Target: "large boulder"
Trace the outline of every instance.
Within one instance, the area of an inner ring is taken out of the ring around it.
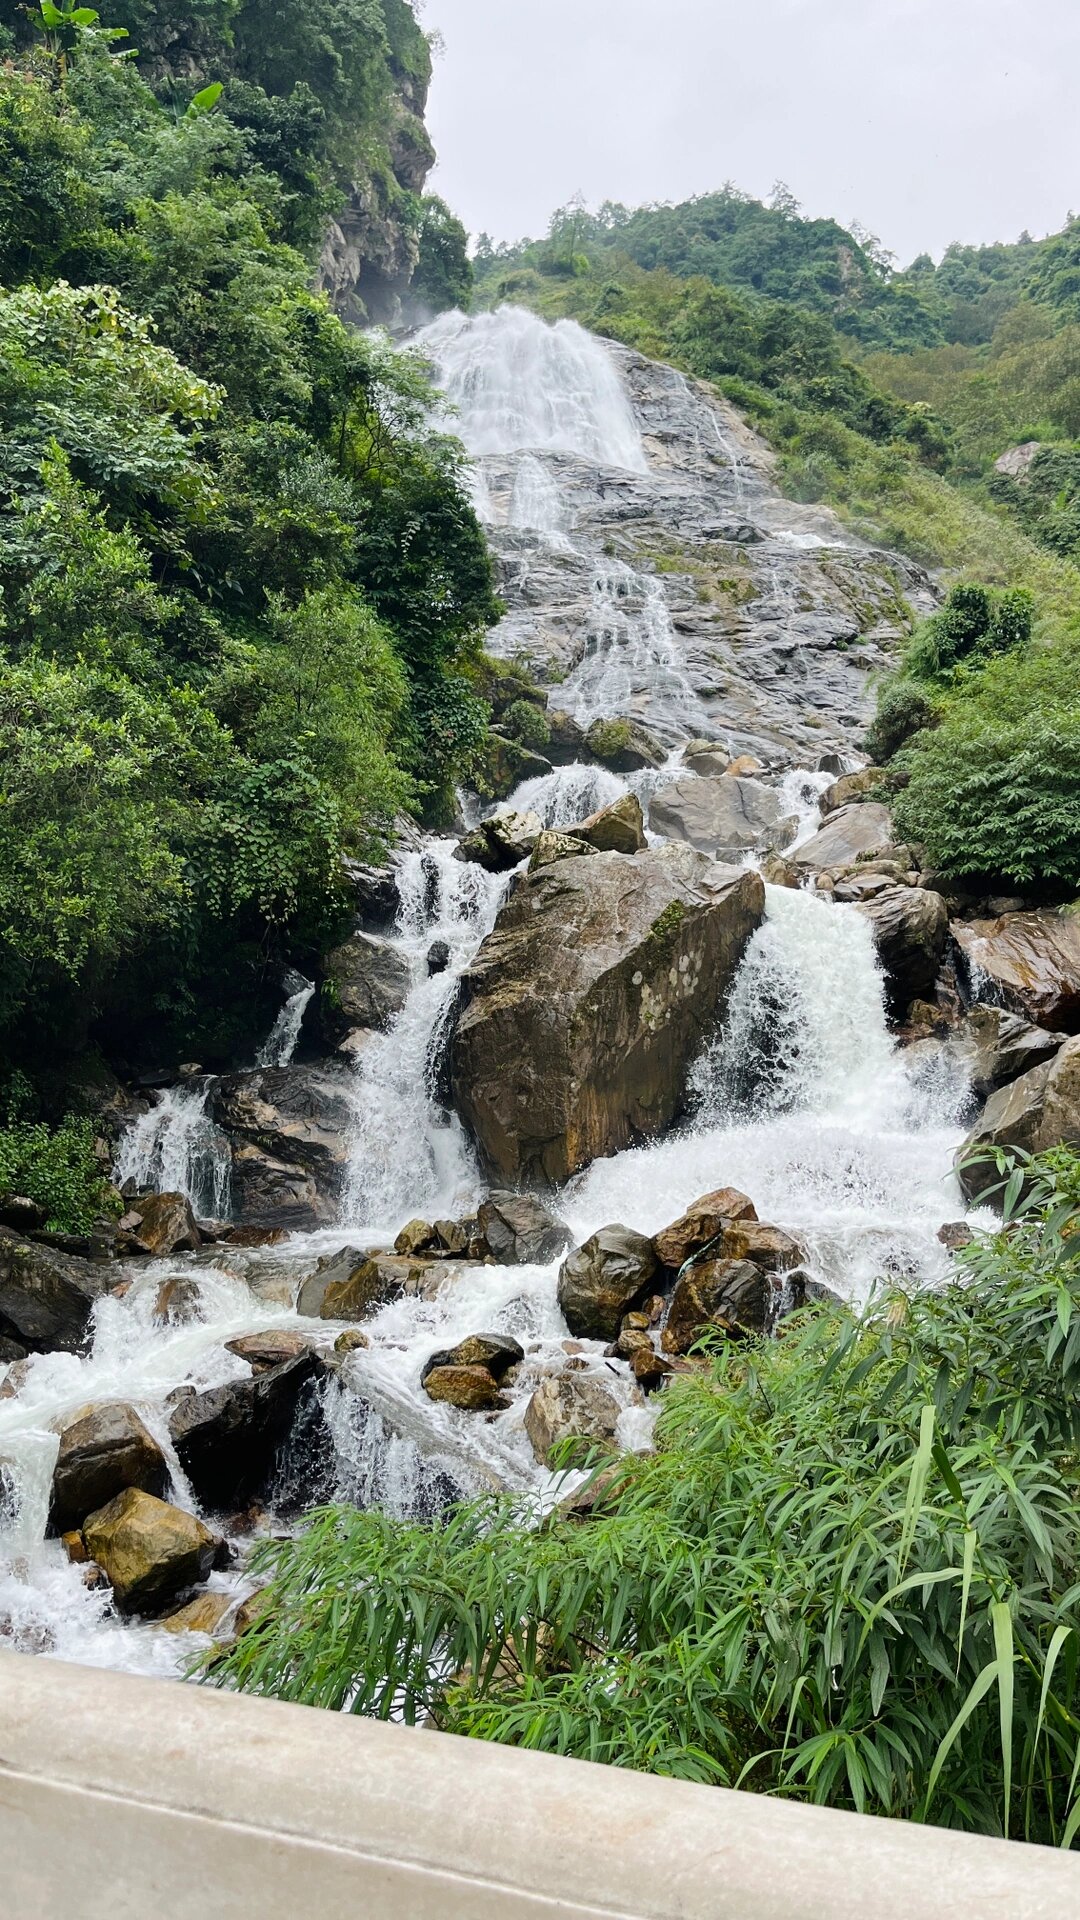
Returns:
[[[347,1248],[342,1253],[320,1262],[317,1270],[302,1283],[297,1300],[297,1312],[304,1317],[360,1322],[374,1316],[383,1306],[405,1295],[431,1298],[447,1276],[447,1264],[442,1258],[405,1255],[367,1254]],[[459,1265],[454,1270],[459,1274],[472,1270]]]
[[[871,766],[840,776],[820,797],[820,808],[823,816],[827,816],[848,805],[860,801],[880,783],[883,777],[881,769]]]
[[[422,1382],[429,1399],[467,1411],[495,1411],[504,1409],[509,1403],[499,1390],[497,1382],[490,1370],[481,1364],[462,1364],[447,1362],[427,1369]]]
[[[657,1258],[663,1267],[677,1273],[688,1258],[699,1252],[736,1222],[757,1221],[756,1209],[748,1197],[736,1189],[725,1188],[713,1191],[699,1199],[674,1223],[654,1237],[652,1244]]]
[[[687,843],[700,851],[735,863],[748,853],[781,852],[793,839],[797,828],[794,818],[785,814],[777,791],[754,779],[728,776],[702,778],[692,773],[680,777],[653,796],[649,808],[649,826],[656,834]]]
[[[869,921],[879,959],[886,975],[890,1008],[895,1013],[901,1012],[916,998],[930,996],[945,958],[949,932],[948,910],[942,896],[927,889],[901,885],[888,885],[858,904],[857,910]]]
[[[426,1385],[430,1375],[439,1369],[483,1367],[498,1382],[510,1369],[524,1360],[524,1350],[519,1343],[509,1335],[481,1333],[468,1336],[451,1350],[441,1350],[432,1354],[422,1369],[421,1382]]]
[[[357,930],[340,946],[326,955],[323,962],[323,990],[320,1002],[323,1027],[330,1042],[340,1041],[353,1028],[384,1028],[403,1007],[410,988],[411,976],[409,965],[401,951],[387,941]]]
[[[546,828],[538,838],[530,860],[530,873],[563,859],[591,854],[599,851],[573,833]]]
[[[551,761],[558,765],[569,765],[584,760],[587,756],[585,729],[565,710],[549,708],[547,715],[550,732],[547,753]]]
[[[234,1211],[247,1224],[303,1228],[326,1224],[335,1216],[345,1176],[354,1111],[350,1098],[352,1081],[347,1071],[326,1063],[317,1067],[288,1065],[229,1075],[221,1081],[214,1095],[214,1117],[234,1146]]]
[[[168,1473],[163,1452],[132,1407],[120,1403],[93,1407],[63,1428],[53,1477],[49,1524],[60,1534],[79,1527],[88,1514],[95,1512],[127,1488],[138,1488],[151,1495],[162,1494]]]
[[[176,1252],[196,1250],[203,1242],[189,1200],[179,1193],[142,1194],[137,1205],[138,1225],[135,1231],[137,1243],[155,1257],[166,1257]]]
[[[544,1377],[534,1392],[525,1411],[524,1424],[537,1461],[548,1466],[553,1447],[571,1436],[589,1439],[609,1448],[614,1442],[615,1430],[621,1411],[619,1402],[611,1392],[588,1374],[576,1372]]]
[[[277,1450],[292,1425],[300,1393],[318,1369],[314,1351],[308,1349],[264,1372],[202,1392],[182,1392],[170,1417],[170,1436],[181,1466],[199,1501],[218,1512],[235,1507],[259,1492],[269,1476]]]
[[[1069,1033],[1080,1032],[1080,915],[1046,910],[1005,914],[996,919],[953,923],[952,934],[967,963],[975,987],[981,998],[989,987],[1006,1007],[1049,1029]]]
[[[553,771],[551,760],[505,735],[499,728],[488,729],[484,755],[483,782],[485,790],[496,800],[507,799],[524,780],[544,777]]]
[[[792,853],[792,862],[805,874],[840,871],[863,860],[887,854],[894,843],[890,810],[879,802],[848,803],[830,814],[821,829]]]
[[[673,1292],[661,1336],[661,1344],[665,1354],[686,1354],[708,1329],[732,1336],[763,1333],[767,1327],[773,1288],[768,1273],[751,1259],[719,1258],[690,1267],[679,1279]]]
[[[614,852],[631,855],[643,850],[646,845],[643,814],[640,802],[636,795],[628,793],[573,826],[569,831],[574,836],[600,852]]]
[[[494,1192],[479,1206],[477,1218],[478,1228],[494,1260],[500,1264],[547,1264],[559,1256],[570,1243],[571,1235],[564,1222],[536,1196]]]
[[[974,1093],[984,1098],[1036,1067],[1048,1063],[1064,1044],[1064,1035],[1043,1030],[1019,1015],[997,1006],[978,1003],[968,1013],[964,1037]]]
[[[88,1342],[94,1305],[120,1281],[121,1272],[0,1231],[0,1334],[30,1351],[82,1352]]]
[[[87,1551],[109,1578],[118,1608],[126,1613],[161,1610],[171,1600],[206,1577],[212,1565],[216,1544],[213,1535],[197,1518],[138,1488],[128,1488],[86,1520],[83,1530]]]
[[[624,1314],[648,1293],[658,1269],[657,1255],[650,1239],[625,1227],[614,1225],[601,1229],[567,1257],[559,1274],[558,1303],[573,1337],[613,1341]]]
[[[1080,1036],[1067,1040],[1050,1060],[1029,1070],[992,1095],[981,1118],[956,1156],[960,1183],[969,1200],[976,1201],[990,1188],[1001,1183],[994,1161],[965,1165],[971,1154],[985,1148],[1038,1153],[1061,1144],[1080,1149]]]
[[[533,812],[504,809],[483,821],[462,839],[455,851],[455,859],[475,864],[494,874],[510,871],[532,852],[543,829],[543,821]]]
[[[651,769],[656,770],[664,764],[665,752],[656,739],[637,721],[624,717],[612,719],[599,719],[591,725],[586,736],[586,748],[592,757],[615,772],[624,774]]]
[[[464,978],[462,1006],[452,1044],[452,1085],[456,1105],[497,1173],[516,1182],[531,1175],[559,1183],[590,1161],[657,1133],[670,1124],[682,1104],[687,1070],[720,1018],[732,979],[750,938],[764,917],[764,887],[757,873],[724,868],[683,846],[674,845],[629,857],[613,853],[566,859],[522,877]]]

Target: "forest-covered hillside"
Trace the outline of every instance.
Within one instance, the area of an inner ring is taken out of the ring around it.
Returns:
[[[313,283],[324,233],[362,169],[382,166],[401,128],[401,72],[426,71],[427,46],[403,0],[302,0],[287,12],[250,0],[195,6],[181,36],[165,30],[173,15],[149,0],[116,6],[108,18],[47,2],[36,22],[19,8],[4,13],[8,57],[0,68],[0,711],[0,1045],[13,1066],[68,1056],[100,1037],[116,1060],[139,1060],[143,1040],[224,1058],[277,1001],[281,963],[324,945],[342,917],[340,858],[381,844],[398,809],[436,812],[484,738],[487,710],[472,686],[479,639],[497,611],[486,544],[461,484],[459,449],[438,430],[420,361],[344,324]]]

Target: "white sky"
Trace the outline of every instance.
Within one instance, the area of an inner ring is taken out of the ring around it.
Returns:
[[[728,179],[764,198],[777,177],[787,181],[809,214],[861,220],[905,263],[923,249],[938,255],[951,240],[982,241],[1055,231],[1080,199],[1080,0],[648,0],[424,0],[421,21],[444,37],[445,50],[437,59],[428,121],[441,158],[432,183],[470,228],[505,240],[544,232],[551,211],[581,190],[591,206],[608,197],[633,205],[709,191]]]

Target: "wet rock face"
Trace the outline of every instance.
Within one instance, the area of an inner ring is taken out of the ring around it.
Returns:
[[[905,886],[886,886],[869,899],[859,903],[858,909],[870,922],[878,955],[887,978],[891,1011],[900,1013],[917,997],[930,995],[945,958],[949,930],[948,913],[944,899],[931,890]]]
[[[87,1344],[94,1305],[120,1280],[120,1273],[111,1273],[107,1267],[0,1232],[0,1330],[6,1339],[28,1351],[82,1352]]]
[[[785,816],[777,793],[757,780],[729,776],[705,777],[689,774],[678,778],[651,799],[648,823],[653,832],[688,844],[719,859],[736,863],[748,852],[781,852],[795,836],[796,821]]]
[[[138,1220],[134,1232],[138,1246],[156,1257],[164,1257],[179,1251],[196,1250],[201,1244],[201,1236],[191,1206],[184,1195],[177,1193],[143,1194],[134,1210]]]
[[[456,858],[479,865],[487,871],[497,873],[510,871],[531,853],[543,828],[543,822],[534,812],[509,810],[497,813],[481,823],[460,842],[455,854]]]
[[[965,1034],[971,1043],[971,1073],[974,1091],[984,1098],[1034,1068],[1048,1063],[1064,1043],[1064,1036],[1039,1028],[1018,1015],[997,1006],[978,1004],[969,1011]]]
[[[354,1029],[384,1028],[404,1004],[412,981],[408,964],[401,952],[387,941],[357,930],[346,942],[326,955],[323,964],[325,987],[320,1003],[322,1025],[328,1042],[336,1043]]]
[[[537,1176],[557,1183],[594,1159],[657,1133],[673,1119],[681,1106],[688,1067],[717,1021],[744,949],[764,916],[764,888],[758,874],[727,869],[679,845],[635,855],[601,854],[561,860],[522,878],[464,978],[463,1005],[451,1047],[454,1101],[496,1173],[515,1182]]]
[[[749,1259],[724,1258],[703,1262],[689,1270],[676,1284],[661,1338],[664,1353],[676,1355],[686,1354],[709,1329],[726,1335],[764,1332],[767,1324],[771,1295],[769,1276],[761,1267]]]
[[[565,1250],[570,1240],[569,1230],[551,1209],[535,1196],[492,1192],[480,1206],[477,1217],[478,1228],[494,1259],[500,1264],[547,1264]]]
[[[778,754],[795,764],[816,765],[825,748],[856,748],[873,712],[872,676],[886,667],[909,632],[909,607],[922,616],[937,602],[927,574],[904,558],[859,546],[830,511],[783,500],[775,482],[775,458],[729,404],[705,386],[613,343],[607,348],[624,382],[643,438],[648,473],[601,467],[566,454],[545,454],[543,468],[557,482],[566,539],[561,545],[514,522],[515,460],[491,455],[482,461],[506,618],[490,639],[496,653],[559,677],[550,703],[586,729],[595,716],[634,718],[672,743],[671,706],[659,687],[656,648],[621,646],[623,688],[618,707],[577,700],[613,627],[637,637],[662,610],[686,686],[678,727],[767,759]],[[552,742],[552,758],[580,757],[560,742]]]
[[[1059,1145],[1080,1148],[1080,1036],[1067,1040],[1049,1061],[1024,1073],[990,1097],[983,1115],[956,1156],[961,1187],[970,1200],[977,1199],[1002,1180],[993,1162],[970,1166],[964,1164],[970,1154],[982,1148],[1019,1149],[1035,1154]]]
[[[572,827],[569,833],[598,852],[614,852],[631,855],[645,849],[646,843],[641,803],[635,794],[627,794]]]
[[[793,853],[793,863],[804,875],[844,869],[860,861],[886,855],[893,844],[891,817],[889,809],[877,802],[852,802],[833,811],[819,831]]]
[[[348,1143],[353,1116],[346,1073],[325,1062],[317,1067],[294,1066],[260,1069],[223,1078],[214,1096],[214,1118],[233,1144],[233,1195],[235,1215],[243,1224],[270,1227],[312,1228],[329,1223],[335,1217],[348,1159]]]
[[[654,1237],[653,1245],[658,1262],[675,1274],[690,1256],[702,1250],[735,1222],[757,1221],[756,1209],[748,1197],[734,1188],[716,1189],[696,1201],[677,1221]]]
[[[261,1373],[200,1393],[182,1393],[170,1418],[170,1436],[182,1468],[199,1500],[211,1510],[224,1511],[260,1491],[270,1472],[277,1449],[286,1436],[294,1418],[300,1393],[315,1374],[318,1364],[309,1348]]]
[[[1080,916],[1049,911],[1007,913],[996,919],[953,923],[952,932],[981,997],[998,997],[1007,1008],[1048,1029],[1068,1033],[1080,1032]]]
[[[122,1403],[94,1408],[63,1429],[53,1478],[49,1524],[60,1534],[81,1526],[87,1515],[102,1507],[127,1488],[138,1488],[149,1494],[162,1495],[166,1482],[166,1463],[161,1449],[133,1408]]]

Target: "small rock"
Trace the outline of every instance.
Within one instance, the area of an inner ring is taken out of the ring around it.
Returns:
[[[48,1216],[47,1209],[27,1197],[9,1194],[0,1197],[0,1225],[7,1227],[18,1233],[31,1233],[44,1227]]]
[[[196,1220],[186,1196],[176,1193],[146,1194],[139,1199],[138,1210],[142,1217],[138,1235],[139,1242],[155,1257],[164,1257],[180,1251],[196,1250],[202,1243]]]
[[[338,1335],[334,1343],[334,1352],[343,1355],[368,1348],[370,1344],[370,1337],[359,1328],[348,1328]]]
[[[646,842],[641,804],[636,795],[627,794],[570,828],[571,834],[599,851],[633,855],[645,848]]]
[[[156,1294],[152,1315],[154,1324],[173,1326],[195,1322],[203,1319],[201,1290],[198,1281],[189,1275],[171,1276],[162,1282]]]
[[[664,764],[665,756],[664,750],[648,731],[636,721],[622,717],[615,719],[594,721],[586,734],[586,745],[593,757],[616,772],[627,773],[649,769],[658,769]]]
[[[869,766],[854,772],[842,775],[825,791],[820,800],[821,813],[826,816],[851,803],[861,801],[879,785],[883,777],[881,769]]]
[[[538,838],[530,862],[529,872],[531,873],[565,859],[594,854],[599,850],[572,834],[555,830],[545,829]]]
[[[427,1361],[421,1375],[421,1383],[426,1385],[428,1376],[436,1369],[484,1367],[498,1383],[512,1367],[518,1365],[524,1358],[524,1350],[518,1342],[507,1335],[482,1333],[470,1336],[451,1349],[434,1353]]]
[[[202,1581],[211,1569],[215,1548],[214,1536],[198,1519],[140,1489],[130,1487],[88,1518],[83,1529],[87,1551],[108,1577],[121,1612],[157,1610],[183,1590]]]
[[[975,1235],[966,1221],[945,1223],[938,1231],[937,1236],[940,1243],[951,1253],[962,1251],[973,1244]]]
[[[461,1223],[450,1220],[439,1220],[434,1223],[434,1232],[438,1249],[451,1257],[461,1257],[468,1254],[470,1242],[469,1230]]]
[[[503,810],[487,819],[462,839],[455,851],[455,859],[478,865],[492,873],[508,872],[531,853],[543,829],[543,823],[539,816],[530,811]]]
[[[428,949],[426,957],[426,964],[429,977],[446,972],[450,964],[450,948],[448,942],[440,939],[432,942]]]
[[[410,1255],[433,1248],[436,1244],[437,1238],[436,1231],[433,1225],[419,1218],[414,1218],[398,1234],[394,1243],[394,1251],[400,1255]]]
[[[61,1538],[61,1544],[66,1554],[68,1561],[73,1564],[86,1564],[88,1560],[86,1545],[82,1531],[78,1529],[73,1529],[62,1533]]]
[[[637,1382],[646,1394],[654,1393],[676,1369],[672,1361],[656,1351],[650,1343],[647,1347],[639,1347],[630,1357],[632,1371]]]
[[[227,1593],[209,1590],[197,1596],[184,1606],[162,1618],[158,1624],[166,1631],[176,1634],[185,1633],[197,1633],[213,1636],[231,1610],[233,1603],[233,1596]]]
[[[265,1332],[241,1336],[225,1343],[227,1351],[248,1362],[254,1374],[264,1374],[284,1361],[297,1359],[301,1354],[311,1351],[313,1343],[307,1336],[286,1328],[275,1328]]]
[[[385,940],[356,930],[346,942],[326,955],[322,967],[328,991],[320,998],[320,1014],[326,1037],[332,1045],[353,1028],[384,1028],[403,1007],[412,983],[408,961],[397,947]]]

